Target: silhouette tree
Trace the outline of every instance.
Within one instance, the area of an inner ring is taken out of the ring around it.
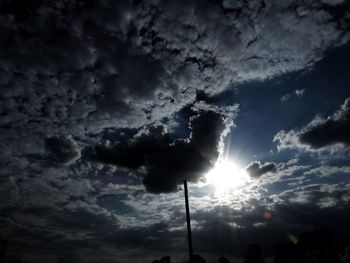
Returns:
[[[164,256],[159,260],[155,260],[151,263],[171,263],[171,259],[170,256]]]
[[[259,244],[255,243],[248,245],[248,249],[245,260],[245,263],[264,263],[264,259],[263,257],[262,250]]]
[[[0,243],[0,260],[2,259],[6,252],[6,250],[8,242],[7,240],[2,240],[1,238]]]
[[[7,247],[8,243],[8,241],[6,240],[0,240],[0,262],[3,262],[3,258],[6,252]]]
[[[302,233],[295,243],[290,242],[279,246],[277,254],[275,258],[274,263],[340,263],[340,257],[337,250],[334,245],[333,236],[332,231],[325,229],[314,230],[314,233],[310,233],[308,232]]]
[[[195,254],[197,255],[193,255],[193,261],[190,263],[205,263],[206,261],[204,258],[199,255]]]

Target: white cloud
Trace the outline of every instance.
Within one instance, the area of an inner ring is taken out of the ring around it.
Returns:
[[[326,177],[335,174],[350,174],[350,167],[348,166],[336,167],[338,166],[321,166],[314,168],[306,172],[305,171],[305,175],[314,175],[322,177]]]
[[[288,93],[282,96],[281,98],[281,102],[285,102],[290,100],[290,99],[294,97],[299,98],[303,97],[305,93],[305,90],[303,89],[299,89],[301,90],[296,90],[292,93]]]
[[[281,98],[281,102],[285,102],[288,101],[291,97],[291,96],[288,92],[288,94],[282,96]]]
[[[70,167],[50,167],[45,149],[45,138],[62,135],[72,140],[73,158],[68,161],[81,157],[74,149],[101,142],[106,129],[131,128],[140,128],[155,122],[161,122],[164,117],[171,119],[178,111],[193,103],[199,110],[207,107],[224,114],[230,111],[233,119],[238,112],[237,105],[223,110],[200,103],[195,103],[197,91],[202,91],[211,96],[219,93],[233,85],[253,80],[264,80],[287,73],[308,68],[321,59],[326,51],[349,40],[346,21],[335,22],[332,16],[319,1],[307,1],[296,6],[295,1],[224,1],[222,6],[214,1],[143,1],[142,6],[133,5],[131,1],[40,1],[44,4],[20,15],[11,13],[0,15],[0,27],[4,41],[0,41],[0,48],[7,51],[1,56],[0,71],[0,147],[2,151],[0,155],[0,197],[8,202],[1,202],[0,208],[8,213],[0,218],[8,223],[0,225],[3,233],[14,233],[19,229],[40,236],[45,244],[45,237],[58,236],[58,240],[89,239],[94,242],[117,227],[116,214],[96,205],[97,196],[112,194],[126,194],[129,204],[144,217],[121,216],[120,221],[125,227],[142,222],[147,226],[158,220],[170,220],[169,215],[179,218],[180,204],[173,200],[183,200],[178,195],[158,196],[147,195],[142,187],[126,185],[128,178],[121,182],[107,182],[106,176],[114,175],[115,170],[88,164],[75,163]],[[249,197],[258,198],[264,189],[256,182],[221,201],[238,209],[247,204]],[[279,150],[299,146],[298,131],[280,132],[275,138]],[[193,198],[193,210],[217,205],[218,200],[207,195],[206,199]],[[297,167],[284,170],[285,177],[294,172]],[[47,213],[44,221],[37,217],[41,213]],[[296,96],[302,96],[303,90],[295,91]],[[326,1],[331,4],[340,4],[340,1]],[[151,200],[155,207],[147,206]]]
[[[148,1],[140,8],[127,1],[93,3],[94,9],[82,7],[73,14],[60,15],[68,6],[64,4],[52,5],[48,2],[37,10],[37,14],[26,18],[28,22],[22,22],[15,16],[4,17],[0,22],[0,26],[9,39],[15,34],[20,38],[11,45],[0,44],[11,55],[3,56],[0,73],[0,81],[5,88],[2,92],[1,112],[7,112],[1,120],[2,125],[10,127],[1,138],[0,144],[12,139],[11,151],[16,155],[24,152],[40,154],[43,150],[42,136],[48,137],[57,134],[71,134],[75,139],[94,141],[87,134],[103,132],[105,128],[138,127],[170,116],[195,100],[196,90],[202,90],[211,95],[219,93],[231,85],[251,80],[261,80],[308,67],[323,57],[322,53],[346,39],[345,30],[332,20],[332,16],[317,0],[302,4],[296,9],[293,1],[273,2],[249,1],[225,1],[222,6],[206,0],[202,3],[170,1],[166,2]],[[28,38],[17,33],[18,28],[38,37]],[[56,23],[52,25],[48,22],[53,16]],[[64,27],[65,21],[69,21],[70,27]],[[161,16],[153,10],[160,10]],[[302,15],[295,10],[303,10]]]
[[[347,190],[348,185],[342,183],[338,184],[308,184],[301,185],[291,189],[286,190],[281,193],[271,196],[275,201],[275,205],[288,203],[292,203],[312,205],[316,205],[320,208],[333,207],[340,207],[345,204],[344,198],[348,197]]]
[[[301,89],[299,90],[295,90],[295,95],[300,98],[301,97],[305,94],[305,89]]]
[[[277,142],[277,147],[278,151],[286,149],[298,149],[313,152],[321,152],[325,151],[335,153],[340,150],[345,149],[349,146],[349,142],[350,140],[347,132],[349,124],[350,99],[347,98],[340,108],[331,115],[326,118],[317,115],[310,123],[298,130],[293,129],[287,132],[283,130],[279,131],[273,138],[273,142]]]

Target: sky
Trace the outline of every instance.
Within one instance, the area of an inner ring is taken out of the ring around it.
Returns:
[[[345,0],[253,0],[249,1],[239,0],[146,0],[97,1],[89,0],[0,0],[0,240],[8,240],[6,258],[19,258],[24,262],[148,262],[169,254],[175,262],[187,262],[187,244],[183,180],[188,180],[194,252],[212,260],[224,255],[233,262],[240,262],[250,242],[259,242],[267,258],[276,254],[276,244],[287,242],[289,237],[319,228],[331,228],[339,244],[350,244],[350,75],[350,3]]]

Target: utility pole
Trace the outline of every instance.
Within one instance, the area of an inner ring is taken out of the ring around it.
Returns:
[[[190,263],[193,263],[193,255],[192,238],[191,232],[190,215],[189,206],[188,193],[187,182],[188,181],[184,180],[184,190],[186,209],[186,215],[187,227],[188,241],[189,255]]]

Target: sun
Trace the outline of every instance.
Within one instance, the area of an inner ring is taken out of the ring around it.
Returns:
[[[208,172],[205,177],[208,184],[213,184],[216,189],[216,194],[221,194],[231,190],[236,189],[246,183],[250,179],[245,169],[238,167],[232,160],[222,159],[223,160],[218,160],[213,169]]]

